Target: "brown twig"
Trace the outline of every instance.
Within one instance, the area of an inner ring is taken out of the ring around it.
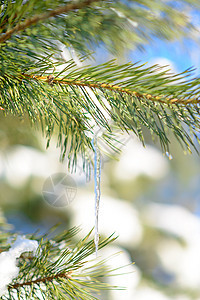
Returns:
[[[61,14],[66,13],[70,11],[83,8],[89,6],[94,3],[97,2],[102,1],[104,0],[85,0],[85,1],[68,4],[64,6],[56,8],[55,10],[52,10],[46,13],[44,13],[40,15],[33,16],[32,18],[26,20],[21,23],[18,24],[13,28],[7,31],[3,34],[0,37],[0,43],[2,43],[9,39],[14,33],[24,30],[32,25],[34,25],[39,22],[49,18],[51,17],[55,17]]]
[[[33,280],[28,281],[20,283],[15,283],[11,285],[8,286],[8,289],[17,289],[18,287],[31,286],[33,284],[46,283],[44,282],[50,281],[61,278],[71,279],[71,273],[72,273],[71,271],[67,273],[64,272],[56,274],[51,276],[47,276],[42,278],[40,278]]]
[[[101,88],[110,90],[111,91],[116,91],[121,93],[125,93],[129,95],[133,96],[139,99],[145,99],[150,100],[154,102],[158,102],[168,104],[195,104],[200,103],[200,98],[180,99],[182,98],[170,98],[163,95],[159,96],[154,96],[150,94],[145,93],[141,93],[133,91],[130,89],[124,88],[117,85],[97,83],[91,82],[86,82],[77,80],[63,79],[65,80],[59,79],[55,79],[52,75],[46,76],[31,75],[23,74],[24,77],[28,77],[34,79],[44,81],[48,83],[52,86],[54,85],[52,84],[57,84],[72,85],[85,87],[96,88],[101,89]]]

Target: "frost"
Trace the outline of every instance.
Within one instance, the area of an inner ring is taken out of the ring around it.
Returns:
[[[2,296],[7,290],[7,286],[11,283],[13,279],[17,277],[19,273],[19,269],[17,266],[17,260],[23,252],[32,251],[34,255],[35,254],[38,247],[38,242],[34,240],[29,240],[22,236],[18,236],[16,240],[12,246],[9,250],[10,251],[2,252],[0,255],[0,296]]]

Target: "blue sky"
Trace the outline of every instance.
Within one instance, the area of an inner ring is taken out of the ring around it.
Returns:
[[[128,56],[126,53],[126,61],[132,62],[148,63],[151,65],[157,63],[157,60],[166,59],[170,61],[174,67],[176,72],[182,72],[191,67],[197,69],[194,73],[196,77],[200,75],[200,37],[199,39],[199,45],[198,43],[188,39],[184,39],[181,43],[181,41],[171,42],[163,41],[159,39],[155,39],[150,44],[144,45],[144,51],[139,50],[129,51]],[[103,46],[96,49],[96,54],[94,54],[95,63],[99,64],[109,60],[114,57],[108,53]]]
[[[197,75],[199,74],[200,64],[200,48],[199,50],[200,45],[196,43],[189,40],[185,40],[184,42],[168,42],[159,40],[155,40],[155,42],[145,46],[145,50],[146,51],[142,52],[138,50],[130,52],[129,57],[128,55],[128,60],[134,62],[139,61],[152,63],[150,62],[155,61],[159,58],[164,58],[170,60],[173,64],[178,72],[181,72],[191,67],[195,67],[197,69],[195,73]]]
[[[181,72],[191,67],[196,68],[195,75],[199,77],[200,71],[200,15],[199,11],[192,10],[190,17],[192,24],[196,27],[197,31],[193,33],[193,38],[191,35],[191,39],[186,38],[181,41],[170,42],[161,40],[156,38],[148,45],[144,45],[145,50],[144,52],[138,51],[134,51],[130,52],[128,59],[129,60],[134,62],[139,60],[142,62],[150,62],[155,60],[158,58],[164,58],[170,60],[175,67],[177,72]],[[194,38],[196,41],[195,43]]]

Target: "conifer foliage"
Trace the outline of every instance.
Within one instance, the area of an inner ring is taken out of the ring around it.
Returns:
[[[191,69],[176,75],[157,65],[150,67],[140,63],[126,63],[120,66],[115,59],[98,65],[92,59],[92,52],[100,45],[105,46],[114,56],[121,55],[128,49],[144,49],[147,43],[154,42],[156,38],[172,40],[195,36],[196,29],[188,17],[191,9],[200,9],[199,0],[160,1],[146,0],[113,1],[109,0],[81,0],[77,1],[59,0],[55,1],[51,0],[42,1],[34,0],[1,0],[0,12],[0,101],[1,117],[16,115],[23,119],[28,117],[32,126],[40,128],[46,137],[48,146],[53,134],[57,135],[62,158],[67,157],[69,168],[75,168],[78,156],[82,157],[84,169],[87,164],[87,150],[93,149],[92,140],[96,126],[104,129],[102,139],[112,146],[113,131],[114,127],[126,132],[133,131],[145,144],[144,133],[148,129],[153,139],[159,140],[163,152],[169,152],[171,132],[177,141],[187,150],[195,146],[195,141],[200,141],[197,133],[199,126],[199,79],[191,76]],[[91,289],[107,288],[98,279],[107,273],[99,263],[85,269],[85,261],[95,250],[94,242],[89,239],[89,235],[77,244],[73,244],[71,240],[76,232],[74,228],[51,240],[46,237],[40,238],[40,245],[35,256],[23,254],[19,257],[19,276],[9,284],[7,292],[1,299],[38,299],[38,290],[43,300],[48,295],[47,299],[96,299]],[[63,47],[74,51],[82,63],[81,68],[73,59],[66,61],[62,54]],[[103,247],[114,238],[111,237],[99,242],[99,248]],[[2,250],[8,250],[6,239],[8,234],[4,235]],[[61,241],[65,247],[60,251]],[[38,240],[37,235],[30,238]]]

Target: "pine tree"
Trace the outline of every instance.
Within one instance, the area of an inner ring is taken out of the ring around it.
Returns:
[[[192,147],[197,150],[195,144],[199,139],[197,132],[199,125],[199,78],[192,78],[190,69],[177,75],[157,65],[148,68],[143,64],[127,63],[119,65],[115,59],[98,65],[92,60],[93,52],[97,46],[103,44],[114,56],[123,55],[128,48],[144,48],[146,43],[154,41],[154,37],[170,40],[193,36],[196,29],[187,16],[188,8],[200,9],[199,0],[181,0],[174,3],[162,0],[110,1],[86,0],[80,1],[50,0],[44,1],[32,0],[26,1],[18,0],[13,1],[7,0],[1,2],[0,37],[0,101],[1,117],[6,118],[12,114],[24,119],[28,118],[32,126],[40,128],[46,137],[48,146],[53,135],[57,135],[58,145],[61,149],[61,160],[67,158],[70,171],[76,170],[77,160],[81,158],[84,170],[89,173],[93,164],[96,169],[97,182],[96,189],[97,210],[98,210],[99,192],[98,156],[103,142],[111,148],[115,148],[115,130],[132,132],[145,144],[144,133],[148,130],[154,141],[159,141],[163,152],[169,154],[170,132],[186,151],[190,152]],[[8,281],[0,292],[3,299],[97,299],[96,291],[110,287],[100,281],[101,277],[111,271],[105,269],[104,262],[92,262],[88,267],[87,260],[95,251],[95,244],[90,234],[77,243],[75,238],[78,228],[73,228],[58,235],[49,233],[42,236],[35,235],[27,236],[27,239],[14,236],[14,245],[9,249],[12,242],[8,242],[9,232],[2,221],[1,246],[0,263],[15,254],[12,263],[15,265],[17,259],[19,269],[9,276]],[[112,236],[98,242],[100,249],[116,238]],[[71,51],[72,59],[67,61],[63,55],[63,49]],[[96,165],[89,154],[90,150],[96,154]]]

